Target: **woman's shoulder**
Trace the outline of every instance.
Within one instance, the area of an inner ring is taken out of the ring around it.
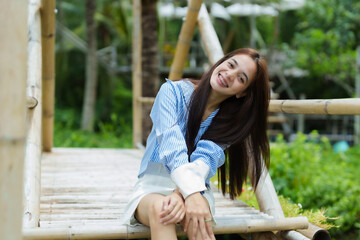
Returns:
[[[194,87],[194,84],[190,81],[188,79],[184,79],[173,81],[166,78],[165,77],[166,82],[162,85],[167,85],[179,88],[186,89],[192,89],[193,91]]]
[[[162,86],[161,88],[164,88],[164,91],[168,91],[171,89],[177,95],[185,97],[185,99],[188,99],[191,95],[194,90],[194,84],[190,81],[186,79],[174,81],[172,81],[168,79],[166,79],[166,81]]]

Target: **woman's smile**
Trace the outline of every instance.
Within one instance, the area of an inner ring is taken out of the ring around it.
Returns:
[[[218,80],[219,85],[223,87],[228,88],[228,83],[227,85],[226,81],[223,76],[219,73],[218,76],[217,80]]]

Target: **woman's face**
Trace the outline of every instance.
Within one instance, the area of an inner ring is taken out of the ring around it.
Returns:
[[[246,89],[254,79],[256,72],[256,65],[253,59],[247,55],[243,54],[239,54],[234,56],[233,56],[226,60],[217,67],[214,70],[211,76],[210,84],[214,92],[223,96],[228,97],[235,96],[239,98],[245,95],[245,91]]]

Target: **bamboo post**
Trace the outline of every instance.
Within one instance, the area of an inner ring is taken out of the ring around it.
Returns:
[[[55,0],[42,0],[41,18],[42,38],[42,85],[43,91],[42,95],[43,109],[42,129],[43,147],[44,152],[50,152],[53,146],[54,112],[55,79]]]
[[[23,227],[28,228],[38,227],[40,214],[40,176],[41,144],[42,101],[36,101],[37,103],[34,107],[28,110],[27,124],[28,128],[25,160],[24,183],[24,204]],[[36,100],[42,98],[41,91],[42,80],[41,75],[42,71],[41,44],[41,27],[40,14],[41,0],[29,0],[29,15],[28,20],[29,32],[28,53],[27,96]]]
[[[132,77],[133,89],[133,99],[132,103],[133,107],[133,147],[137,147],[141,143],[142,139],[142,108],[141,110],[142,104],[138,100],[142,95],[142,88],[141,90],[142,82],[142,41],[141,18],[141,0],[133,0],[133,43],[132,50],[133,54],[132,61],[133,73]]]
[[[355,87],[355,96],[356,98],[360,98],[360,46],[357,47],[356,64],[356,70]],[[354,144],[356,144],[356,145],[360,143],[360,116],[355,116],[354,123]]]
[[[350,98],[346,99],[327,99],[299,100],[270,100],[269,112],[275,112],[308,114],[341,115],[360,115],[360,98]]]
[[[201,36],[202,42],[204,46],[206,54],[207,54],[209,61],[211,65],[215,64],[218,60],[222,58],[224,55],[220,42],[218,38],[215,30],[212,24],[208,13],[204,4],[202,4],[199,15],[198,20],[198,25]]]
[[[182,77],[185,60],[188,54],[190,47],[198,16],[199,11],[203,0],[189,0],[188,8],[185,21],[182,26],[177,44],[173,63],[170,70],[169,79],[172,80],[178,79]]]
[[[0,0],[0,20],[2,27],[0,37],[0,105],[1,112],[0,117],[0,239],[13,240],[18,240],[22,239],[21,233],[22,229],[23,176],[24,162],[24,155],[26,136],[26,70],[27,48],[27,1],[14,1]]]
[[[277,196],[276,192],[269,174],[267,169],[265,167],[262,173],[256,189],[255,192],[256,197],[261,211],[271,216],[273,216],[277,218],[284,218],[284,214]]]

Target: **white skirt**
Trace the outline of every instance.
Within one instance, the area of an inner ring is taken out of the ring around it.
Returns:
[[[159,166],[155,173],[146,173],[140,177],[134,187],[134,191],[132,194],[123,214],[122,223],[125,224],[134,226],[140,223],[136,220],[134,215],[137,207],[142,198],[147,195],[151,193],[156,193],[161,194],[165,196],[170,195],[177,187],[171,179],[170,174],[166,170],[162,164],[158,164]],[[210,188],[208,188],[203,195],[207,200],[209,204],[212,216],[216,215],[215,214],[215,202],[213,194]]]

